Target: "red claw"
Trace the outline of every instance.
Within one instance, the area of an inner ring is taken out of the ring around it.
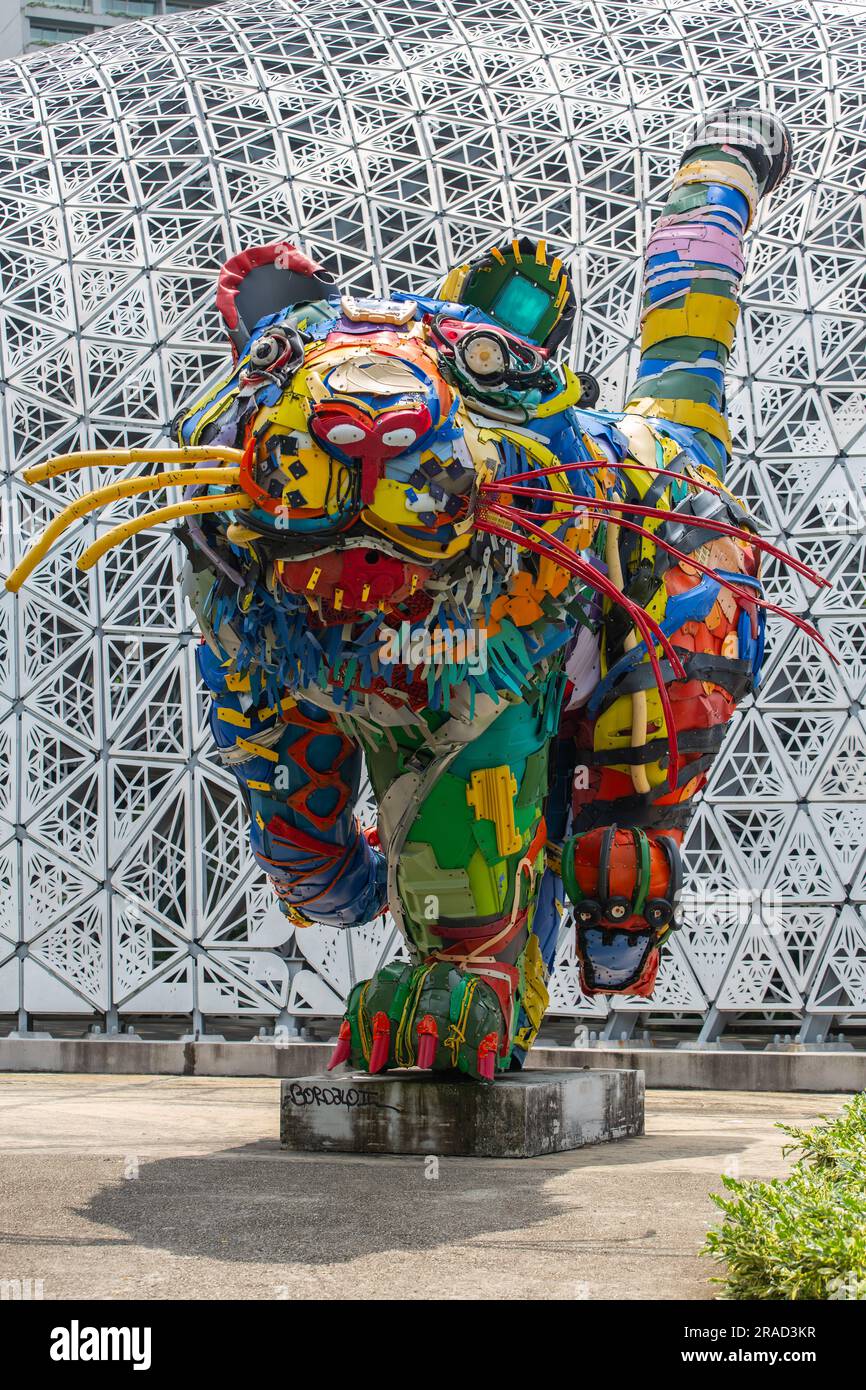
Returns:
[[[328,1072],[347,1060],[351,1051],[351,1026],[347,1019],[341,1023],[337,1042],[331,1057],[327,1065]]]
[[[390,1021],[386,1013],[380,1012],[374,1015],[372,1026],[373,1040],[368,1067],[369,1074],[374,1074],[384,1069],[388,1061],[390,1038]]]
[[[432,1068],[438,1041],[438,1029],[435,1018],[431,1014],[427,1014],[418,1022],[417,1031],[419,1039],[416,1064],[418,1068],[427,1070]]]
[[[477,1066],[479,1075],[483,1080],[494,1080],[495,1060],[499,1041],[497,1033],[493,1032],[485,1036],[479,1045],[477,1055]]]

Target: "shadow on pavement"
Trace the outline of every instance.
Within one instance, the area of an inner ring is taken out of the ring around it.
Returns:
[[[480,1236],[523,1232],[568,1208],[568,1240],[583,1245],[599,1240],[641,1241],[651,1220],[641,1221],[642,1195],[665,1185],[664,1163],[718,1155],[720,1171],[725,1158],[745,1146],[747,1134],[717,1136],[655,1135],[533,1160],[439,1159],[437,1177],[430,1176],[431,1160],[420,1157],[288,1154],[266,1140],[202,1157],[176,1157],[141,1163],[138,1178],[105,1185],[78,1213],[86,1219],[123,1232],[134,1244],[180,1254],[240,1262],[333,1264],[388,1250],[424,1251],[451,1244],[463,1245]],[[623,1169],[621,1204],[633,1224],[611,1220],[620,1204],[610,1189],[616,1167]],[[589,1170],[577,1189],[572,1180],[567,1197],[555,1179],[581,1168]],[[603,1186],[606,1217],[598,1211]],[[644,1164],[653,1167],[641,1176],[634,1170]]]

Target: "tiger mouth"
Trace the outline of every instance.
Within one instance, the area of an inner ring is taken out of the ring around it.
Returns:
[[[379,548],[358,545],[326,552],[316,557],[274,560],[275,576],[282,588],[295,597],[302,596],[327,626],[366,616],[412,610],[419,616],[428,611],[432,600],[425,590],[432,573],[430,568],[410,559],[388,555]]]
[[[244,511],[242,525],[246,530],[256,532],[261,539],[253,543],[257,549],[261,547],[268,558],[274,561],[317,558],[332,553],[359,549],[374,550],[394,558],[432,569],[451,569],[449,561],[457,558],[446,553],[446,546],[432,541],[427,543],[431,550],[438,549],[442,554],[420,555],[416,538],[407,536],[405,543],[371,523],[363,511],[355,518],[350,529],[321,529],[303,536],[296,533],[281,535],[249,511]]]

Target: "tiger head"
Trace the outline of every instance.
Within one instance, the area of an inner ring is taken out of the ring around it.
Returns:
[[[409,601],[431,575],[443,576],[470,547],[478,486],[495,475],[509,429],[584,400],[595,383],[555,364],[551,352],[566,335],[574,312],[569,280],[559,259],[549,260],[543,244],[517,240],[449,273],[435,298],[398,293],[387,299],[342,294],[324,270],[285,242],[239,254],[222,269],[217,298],[235,353],[234,369],[228,381],[180,417],[178,441],[185,446],[224,444],[242,450],[239,482],[250,503],[224,531],[227,544],[266,552],[283,589],[306,596],[325,622],[339,622]]]

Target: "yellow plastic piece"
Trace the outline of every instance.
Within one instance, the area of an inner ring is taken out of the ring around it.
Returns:
[[[604,750],[609,752],[633,747],[632,725],[633,709],[631,695],[623,695],[598,717],[595,725],[593,743],[596,751]],[[667,781],[667,770],[657,761],[641,765],[650,790]],[[660,702],[656,690],[646,690],[645,695],[648,724],[656,724],[660,717]],[[634,765],[614,762],[610,766],[627,776],[631,776]],[[650,741],[667,737],[663,720],[660,729],[654,729],[650,737]]]
[[[214,512],[226,512],[252,508],[253,502],[246,493],[238,492],[200,498],[168,506],[148,513],[114,528],[85,550],[77,562],[77,567],[83,571],[93,567],[105,552],[132,536],[163,522],[171,521],[185,516]]]
[[[444,301],[458,302],[461,289],[469,269],[468,263],[451,269],[446,276],[439,289],[439,297]]]
[[[379,479],[376,484],[371,509],[380,520],[392,525],[411,526],[419,526],[418,514],[413,512],[406,506],[406,495],[409,485],[392,479]]]
[[[179,423],[179,430],[183,431],[200,408],[201,412],[189,432],[190,446],[200,448],[200,443],[210,425],[218,420],[225,411],[227,404],[237,393],[237,387],[230,388],[225,394],[219,395],[229,381],[225,380],[218,383],[215,389],[207,397],[205,402],[194,404]],[[248,357],[243,362],[248,366]],[[211,402],[204,408],[207,401]]]
[[[303,369],[295,376],[292,391],[283,395],[273,406],[262,411],[257,418],[257,423],[266,424],[270,431],[281,435],[295,433],[307,434],[309,398],[308,373]]]
[[[16,592],[58,539],[74,521],[114,501],[140,493],[156,491],[170,486],[185,486],[190,483],[221,485],[237,482],[240,469],[223,467],[219,468],[189,468],[124,480],[89,492],[65,507],[44,530],[6,580],[7,591]]]
[[[259,711],[259,719],[263,721],[276,715],[282,713],[286,713],[297,705],[297,701],[291,697],[284,697],[278,705],[268,707]]]
[[[282,437],[287,433],[299,441],[295,456],[307,471],[298,481],[292,480],[283,488],[283,497],[298,490],[303,496],[304,500],[300,507],[324,512],[327,505],[334,506],[332,474],[344,479],[348,487],[349,471],[346,465],[333,460],[305,432],[306,420],[293,427],[288,420],[279,420],[279,407],[274,410],[274,421],[262,437],[259,447],[263,453],[270,439],[275,436]],[[283,455],[282,463],[285,468],[290,461],[291,455]]]
[[[397,543],[421,558],[439,559],[453,556],[466,548],[470,544],[472,537],[471,531],[472,519],[460,524],[464,529],[450,541],[446,543],[423,539],[398,530],[391,524],[380,519],[372,508],[365,508],[361,514],[362,520],[374,530]],[[416,516],[413,524],[417,524]]]
[[[621,593],[624,589],[624,578],[619,553],[620,527],[611,519],[607,523],[606,540],[606,558],[609,578]],[[636,691],[631,694],[631,719],[630,744],[634,749],[643,748],[647,739],[647,701],[645,691]],[[637,794],[644,794],[651,789],[643,764],[633,764],[630,769],[631,780]],[[630,628],[623,641],[624,652],[631,651],[637,644],[637,636],[634,628]]]
[[[522,848],[523,838],[520,832],[516,829],[514,815],[514,799],[517,794],[517,782],[508,764],[472,772],[466,792],[467,804],[475,810],[476,820],[487,819],[495,824],[498,851],[502,855],[512,855]]]
[[[538,266],[546,266],[547,262],[546,257],[546,240],[539,240],[536,247],[535,261]]]
[[[508,882],[507,868],[504,860],[491,865],[487,863],[480,850],[476,848],[467,865],[467,870],[470,887],[478,916],[493,916],[500,915],[505,907]]]
[[[579,402],[582,392],[580,381],[567,365],[562,365],[562,373],[565,381],[565,385],[562,391],[550,400],[538,406],[535,411],[535,418],[545,418],[558,413]]]
[[[251,719],[237,711],[227,707],[221,706],[217,706],[217,715],[218,719],[237,727],[251,729]]]
[[[60,455],[42,464],[26,468],[22,475],[27,483],[34,484],[63,473],[79,470],[86,467],[125,467],[139,462],[172,464],[176,467],[185,467],[199,463],[241,463],[242,452],[225,446],[206,447],[137,449],[117,450],[96,450]]]
[[[271,762],[275,763],[279,762],[279,754],[272,749],[264,746],[251,739],[246,739],[238,735],[235,741],[237,746],[242,748],[254,757],[261,757]]]
[[[516,1039],[519,1046],[529,1048],[536,1037],[549,1003],[549,995],[546,983],[546,973],[538,939],[533,932],[529,934],[523,958],[524,989],[521,1001],[529,1022],[520,1031]]]
[[[730,430],[723,416],[708,404],[676,399],[656,398],[642,398],[628,403],[627,410],[633,414],[665,419],[697,429],[704,430],[720,441],[730,454],[732,444]]]
[[[249,789],[265,792],[271,792],[271,784],[253,780],[249,780],[245,783]]]
[[[225,678],[227,690],[234,692],[246,692],[250,691],[250,679],[248,675],[231,674],[227,674]]]
[[[667,435],[656,434],[662,449],[662,457],[665,467],[669,466],[681,451],[680,445]],[[649,479],[646,485],[649,486]]]
[[[696,182],[717,183],[734,188],[743,194],[749,206],[750,213],[749,222],[753,219],[756,210],[758,198],[756,181],[751,171],[744,166],[727,161],[709,160],[696,160],[680,167],[674,178],[672,187],[675,189],[685,184]]]
[[[248,364],[248,355],[242,361],[233,365],[231,371],[213,384],[186,409],[182,419],[177,422],[180,429],[196,415],[200,415],[192,431],[192,441],[194,445],[216,410],[224,409],[231,392],[226,395],[221,395],[231,383],[240,366]],[[208,405],[212,406],[209,410],[205,409]]]
[[[284,901],[282,911],[286,918],[297,928],[306,928],[315,925],[312,919],[308,917],[297,907]],[[369,1047],[366,1054],[369,1055]]]
[[[261,533],[253,530],[239,523],[230,523],[226,530],[227,538],[231,543],[249,549],[250,541],[254,543],[262,539]]]
[[[685,306],[678,308],[651,308],[644,319],[641,336],[641,345],[644,350],[670,338],[689,337],[700,337],[720,342],[730,349],[733,344],[739,308],[735,302],[719,296],[689,292]]]

